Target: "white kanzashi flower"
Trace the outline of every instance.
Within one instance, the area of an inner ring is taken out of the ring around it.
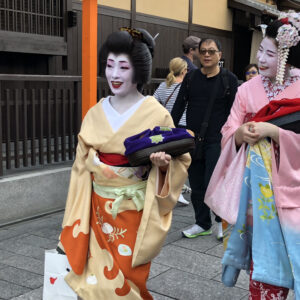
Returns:
[[[289,48],[293,46],[296,46],[300,40],[300,39],[297,28],[293,26],[290,24],[285,24],[280,27],[279,27],[276,39],[279,44],[280,47],[283,48]]]
[[[278,28],[278,32],[276,38],[277,43],[278,41],[278,61],[277,68],[276,83],[282,85],[283,83],[286,66],[290,48],[297,45],[299,43],[300,39],[299,33],[300,29],[300,14],[293,11],[283,12],[279,15],[279,20],[284,24]]]

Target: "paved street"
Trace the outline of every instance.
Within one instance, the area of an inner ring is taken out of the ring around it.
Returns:
[[[215,235],[193,239],[182,238],[181,231],[193,223],[193,215],[192,204],[186,207],[178,205],[175,209],[172,226],[160,255],[153,261],[148,286],[153,296],[157,300],[177,299],[192,300],[226,299],[230,300],[241,299],[248,299],[248,277],[243,271],[235,288],[225,288],[220,281],[221,275],[221,266],[220,262],[223,251],[222,244],[216,240]],[[44,249],[55,249],[63,216],[61,212],[38,219],[21,223],[0,229],[0,299],[29,300],[42,300],[43,271]]]

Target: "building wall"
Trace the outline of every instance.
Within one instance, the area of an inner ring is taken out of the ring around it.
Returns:
[[[182,41],[190,34],[198,36],[201,38],[208,37],[214,37],[220,39],[224,49],[223,53],[227,68],[231,69],[232,65],[232,47],[231,20],[231,15],[226,5],[226,0],[212,0],[208,1],[200,0],[193,0],[193,23],[189,28],[188,23],[189,0],[164,0],[159,2],[159,0],[136,0],[136,12],[135,27],[139,27],[147,29],[153,36],[159,32],[153,65],[153,76],[158,77],[156,69],[167,68],[170,59],[176,56],[182,56]],[[7,59],[0,59],[0,73],[7,73],[41,74],[58,75],[81,75],[81,38],[82,34],[81,29],[82,23],[81,0],[71,0],[71,5],[69,9],[77,12],[77,25],[72,27],[67,27],[67,56],[62,56],[44,55],[40,60],[38,55],[33,55],[37,60],[31,68],[21,61],[23,57],[26,62],[25,54],[20,53],[20,59],[18,63],[18,69],[11,68]],[[110,33],[117,30],[121,27],[131,25],[131,12],[130,10],[131,0],[98,0],[98,11],[99,19],[98,26],[98,51],[104,41]],[[209,13],[213,10],[214,14]],[[205,4],[207,2],[212,4]]]
[[[172,19],[179,21],[188,22],[189,0],[162,0],[164,1],[158,0],[136,0],[136,10],[138,13],[142,13],[160,17]]]
[[[192,23],[218,29],[232,31],[232,14],[231,10],[227,8],[227,0],[212,0],[208,1],[198,0],[193,0],[193,10]],[[136,0],[136,12],[138,13],[176,20],[177,21],[188,22],[189,4],[189,0],[147,0]],[[129,10],[130,12],[131,6],[131,0],[98,0],[98,4],[120,9]],[[265,2],[267,0],[260,0],[261,2]]]
[[[193,17],[192,19],[194,24],[196,24],[213,28],[231,31],[232,29],[232,11],[227,8],[227,0],[211,0],[207,1],[199,0],[194,0],[193,5]]]
[[[97,0],[98,5],[103,5],[112,7],[126,10],[130,10],[131,8],[131,0]]]

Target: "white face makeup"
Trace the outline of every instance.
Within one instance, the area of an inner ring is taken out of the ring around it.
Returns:
[[[257,53],[257,57],[259,70],[259,73],[264,76],[268,77],[272,79],[276,77],[277,69],[277,63],[278,51],[273,39],[266,37],[262,40],[259,49]]]
[[[124,54],[117,55],[110,53],[107,59],[107,63],[105,71],[106,77],[111,90],[114,95],[125,96],[135,89],[137,85],[132,83],[133,76],[134,72],[133,67],[129,59],[128,55]]]

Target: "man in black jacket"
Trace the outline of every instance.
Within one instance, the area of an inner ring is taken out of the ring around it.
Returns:
[[[201,69],[197,69],[187,74],[183,81],[177,98],[171,113],[176,127],[179,121],[186,106],[187,106],[187,128],[193,131],[198,139],[202,139],[203,142],[196,143],[196,150],[194,155],[192,155],[192,161],[189,171],[189,177],[190,185],[192,190],[191,199],[195,213],[196,224],[183,232],[184,237],[193,238],[199,236],[210,235],[212,223],[209,209],[204,202],[205,193],[211,176],[220,154],[221,146],[221,135],[220,131],[230,112],[231,107],[234,100],[238,85],[237,77],[232,73],[225,69],[219,67],[219,62],[221,58],[221,45],[217,40],[211,39],[203,39],[199,44],[199,57],[201,65]],[[220,239],[223,237],[221,220],[217,215],[216,220],[218,223],[218,229],[217,238]],[[205,118],[208,118],[207,127],[203,122]],[[212,106],[210,114],[207,109],[210,106]]]

